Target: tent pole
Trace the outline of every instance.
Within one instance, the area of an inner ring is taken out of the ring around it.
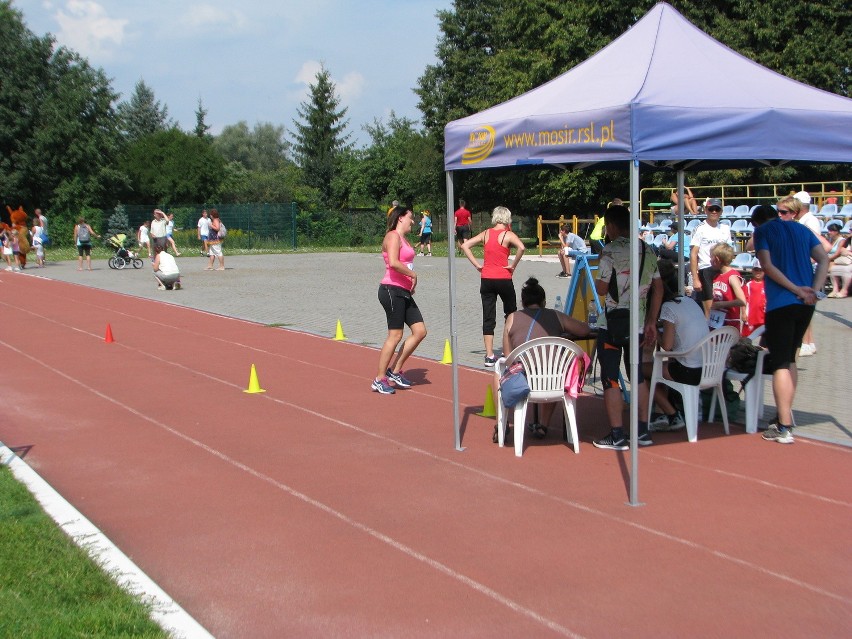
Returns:
[[[630,218],[630,280],[631,336],[638,336],[643,327],[644,319],[639,317],[639,283],[640,278],[639,243],[639,223],[641,215],[641,206],[639,188],[639,162],[635,158],[630,164],[630,201],[634,211]],[[629,506],[640,506],[638,494],[638,453],[639,385],[635,383],[641,363],[641,351],[638,339],[630,339],[628,346],[631,357],[629,376],[631,384],[629,411],[631,464]]]
[[[453,171],[446,171],[447,206],[447,223],[449,294],[450,340],[452,360],[453,422],[454,426],[455,448],[458,452],[465,450],[461,445],[459,411],[460,413],[457,352],[456,297],[456,270],[454,230],[455,226],[454,213],[454,192]]]
[[[685,193],[685,182],[683,169],[677,170],[677,193],[678,201],[676,214],[678,222],[678,247],[679,251],[678,260],[678,291],[680,295],[684,295],[684,274],[685,264],[683,248],[684,246],[684,215]]]

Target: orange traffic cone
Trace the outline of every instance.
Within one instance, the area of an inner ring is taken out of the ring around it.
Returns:
[[[113,335],[112,333],[110,324],[108,323],[106,328],[105,341],[107,343],[113,343],[114,341]]]

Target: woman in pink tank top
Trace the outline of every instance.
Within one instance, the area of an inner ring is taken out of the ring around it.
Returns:
[[[385,264],[385,273],[379,286],[378,297],[386,313],[388,328],[388,335],[381,349],[377,376],[372,383],[371,389],[381,394],[395,394],[395,388],[409,388],[413,383],[403,376],[402,366],[427,334],[424,321],[413,297],[417,282],[417,275],[413,268],[415,251],[405,237],[411,232],[413,221],[413,211],[397,205],[388,216],[387,232],[382,245],[382,253]],[[409,326],[412,334],[403,344],[392,367],[391,361],[398,345],[402,340],[405,325]]]
[[[520,261],[525,249],[524,244],[511,229],[511,212],[505,207],[497,206],[492,213],[492,223],[493,227],[464,242],[461,247],[463,252],[471,263],[481,274],[480,292],[483,310],[483,323],[482,328],[485,351],[485,367],[493,367],[496,361],[493,346],[496,323],[496,302],[499,295],[503,306],[504,319],[517,310],[516,295],[512,280],[513,273]],[[481,266],[470,249],[480,243],[484,244],[484,257]],[[509,264],[509,255],[512,247],[516,248],[513,261]]]

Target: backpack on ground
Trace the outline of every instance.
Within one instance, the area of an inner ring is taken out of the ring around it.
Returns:
[[[80,243],[87,243],[91,241],[91,237],[89,228],[87,224],[81,224],[78,228],[77,238]]]

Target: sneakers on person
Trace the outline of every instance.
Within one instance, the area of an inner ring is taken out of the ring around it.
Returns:
[[[615,439],[611,431],[607,436],[601,439],[593,441],[593,445],[599,448],[623,451],[629,450],[629,446],[627,441],[622,435],[620,439]]]
[[[430,256],[431,258],[432,254],[433,253],[429,252],[425,254],[427,255],[425,256]]]
[[[663,413],[653,413],[649,422],[649,431],[664,431],[668,429],[669,421],[667,416]]]
[[[814,355],[816,351],[815,347],[809,344],[805,344],[803,343],[800,348],[798,355],[801,357],[806,357]]]
[[[484,359],[484,366],[487,367],[493,367],[496,363],[497,359],[496,357],[492,357],[486,356]]]
[[[763,433],[762,438],[771,441],[775,441],[778,443],[789,444],[794,443],[794,439],[791,427],[780,427],[773,424]]]
[[[394,385],[400,388],[410,388],[413,384],[412,382],[403,376],[402,371],[398,373],[394,373],[391,369],[387,369],[386,373],[387,379],[394,383]]]
[[[681,430],[681,429],[685,428],[685,420],[682,414],[677,412],[672,416],[668,417],[668,430],[671,431]]]
[[[178,281],[176,282],[175,282],[173,286],[173,290],[180,290],[182,287],[181,283]]]
[[[649,432],[645,432],[639,434],[637,438],[638,445],[642,447],[649,446],[653,445],[654,443]]]
[[[569,278],[570,276],[567,272],[563,271],[557,275],[557,277],[562,278]]]
[[[388,383],[387,378],[377,378],[372,382],[371,389],[381,394],[394,394],[395,390]]]
[[[158,290],[166,290],[166,287],[162,284],[158,284]]]
[[[424,256],[424,254],[422,251],[418,253],[417,256]]]

